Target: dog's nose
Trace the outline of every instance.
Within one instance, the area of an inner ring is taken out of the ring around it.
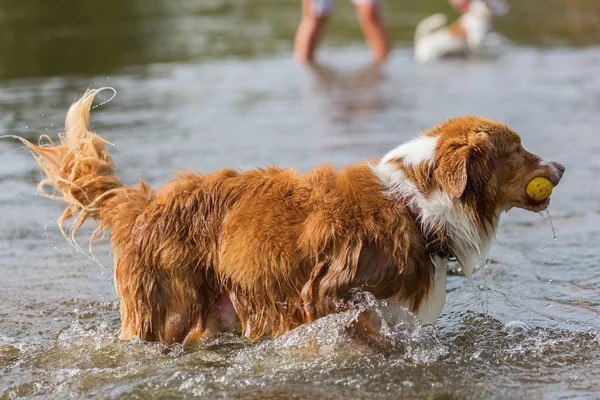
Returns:
[[[558,171],[561,177],[565,171],[565,167],[557,162],[552,162],[552,164]]]
[[[551,164],[553,168],[554,172],[553,174],[555,182],[554,185],[558,184],[558,183],[561,179],[565,171],[565,167],[559,163],[552,161]]]
[[[565,167],[557,162],[553,162],[553,165],[560,171],[561,175],[564,173],[565,169]]]

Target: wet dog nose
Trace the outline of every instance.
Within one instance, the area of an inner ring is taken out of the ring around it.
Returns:
[[[562,177],[565,170],[565,167],[557,162],[551,162],[552,169],[555,171],[550,175],[554,176],[550,179],[553,181],[553,185],[556,186],[560,181]]]
[[[557,162],[552,162],[552,165],[558,170],[561,177],[565,171],[565,167]]]

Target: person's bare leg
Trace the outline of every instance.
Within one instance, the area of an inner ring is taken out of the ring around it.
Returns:
[[[313,0],[302,0],[302,17],[295,36],[294,55],[297,62],[304,63],[310,63],[314,62],[314,55],[326,23],[327,21],[327,14],[317,15],[314,13],[313,6]]]
[[[386,60],[389,54],[390,49],[387,34],[381,18],[376,4],[368,3],[363,4],[356,4],[356,10],[365,38],[374,56],[376,63],[380,63]]]

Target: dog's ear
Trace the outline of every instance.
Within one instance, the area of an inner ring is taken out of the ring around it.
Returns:
[[[476,187],[485,182],[479,182],[483,176],[483,172],[487,170],[487,161],[490,145],[488,134],[484,131],[473,131],[467,130],[459,134],[443,135],[438,142],[435,153],[435,165],[434,176],[440,187],[454,199],[460,198],[464,193],[470,180]]]

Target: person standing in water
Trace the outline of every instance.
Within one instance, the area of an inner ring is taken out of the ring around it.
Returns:
[[[322,35],[330,12],[333,7],[335,0],[302,0],[302,17],[295,38],[294,55],[297,62],[311,64],[314,60],[314,55],[320,39]],[[380,63],[386,60],[389,54],[390,49],[386,30],[379,14],[378,0],[352,0],[355,6],[357,15],[364,35],[374,57],[376,63]]]
[[[306,65],[314,62],[314,55],[324,30],[330,12],[333,7],[335,0],[302,0],[302,17],[295,36],[294,54],[295,60]],[[375,63],[379,64],[386,60],[390,51],[388,36],[379,13],[378,0],[352,0],[366,40],[373,54]],[[471,0],[448,0],[450,4],[462,14],[468,12]]]

